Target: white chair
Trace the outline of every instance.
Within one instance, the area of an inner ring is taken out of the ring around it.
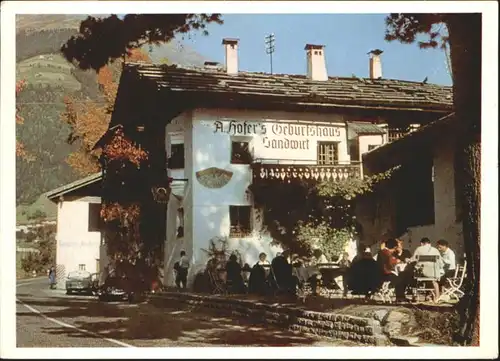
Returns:
[[[219,278],[217,270],[207,269],[211,284],[212,284],[212,294],[219,295],[227,295],[227,288],[225,282]]]
[[[447,281],[448,284],[444,286],[443,291],[438,300],[439,301],[444,301],[454,299],[457,301],[464,295],[464,293],[461,288],[462,288],[464,280],[466,276],[466,271],[467,263],[465,260],[463,266],[457,266],[454,278],[448,278]]]
[[[392,303],[392,299],[395,298],[395,288],[391,286],[391,282],[389,281],[384,281],[380,288],[377,292],[374,293],[374,296],[379,296],[382,300],[382,302],[386,303]]]
[[[440,255],[417,255],[417,261],[416,272],[420,271],[419,270],[419,263],[431,263],[432,265],[433,273],[430,277],[417,275],[415,278],[416,281],[415,296],[417,299],[419,293],[423,293],[426,297],[430,293],[435,301],[436,297],[435,290],[435,284],[439,280],[440,276],[438,271],[439,267],[435,264],[440,261]],[[429,283],[431,285],[429,288]]]

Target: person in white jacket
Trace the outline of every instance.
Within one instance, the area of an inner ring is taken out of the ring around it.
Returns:
[[[416,268],[420,268],[423,276],[427,278],[431,278],[433,284],[435,301],[439,299],[440,293],[439,280],[444,272],[443,267],[443,263],[441,255],[438,249],[432,246],[428,237],[423,237],[420,243],[421,244],[415,251],[413,257],[412,257],[414,261],[417,261]],[[424,262],[418,261],[418,256],[438,256],[437,262]]]

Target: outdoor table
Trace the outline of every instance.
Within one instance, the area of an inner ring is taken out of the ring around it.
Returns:
[[[322,276],[323,284],[326,285],[334,285],[341,289],[344,287],[336,283],[335,278],[342,276],[344,277],[347,272],[348,268],[344,267],[341,267],[337,264],[319,264],[318,266]]]
[[[321,275],[321,273],[318,267],[316,266],[301,266],[299,267],[293,267],[292,270],[292,274],[299,279],[300,282],[306,282],[312,277],[316,275]]]

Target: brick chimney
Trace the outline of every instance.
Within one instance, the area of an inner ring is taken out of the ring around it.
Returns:
[[[238,74],[238,45],[239,39],[229,38],[225,38],[222,42],[225,48],[225,65],[227,74]]]
[[[377,79],[382,78],[382,66],[381,59],[380,55],[384,52],[380,49],[376,49],[369,52],[370,57],[369,64],[369,74],[371,79]]]
[[[324,54],[324,45],[320,45],[306,44],[305,48],[307,56],[307,76],[310,80],[319,81],[324,81],[328,80],[328,76],[326,66]]]

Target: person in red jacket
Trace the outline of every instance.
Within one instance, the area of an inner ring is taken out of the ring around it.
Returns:
[[[396,301],[401,302],[406,301],[405,292],[407,285],[407,281],[405,277],[399,276],[396,269],[396,265],[401,262],[396,256],[395,253],[398,246],[398,243],[396,239],[391,238],[386,241],[386,247],[379,254],[380,259],[379,263],[381,267],[382,279],[384,281],[390,281],[395,288],[396,294]]]

